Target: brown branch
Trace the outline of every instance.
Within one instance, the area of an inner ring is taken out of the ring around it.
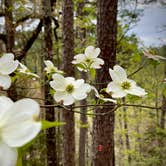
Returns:
[[[16,23],[14,25],[15,28],[20,24],[24,22],[29,19],[42,19],[42,15],[38,15],[31,14],[27,15],[23,17],[22,17],[16,21]]]
[[[134,75],[138,72],[143,69],[145,65],[147,65],[146,61],[147,62],[146,60],[141,66],[132,73],[128,75],[128,78],[132,77]]]
[[[70,111],[76,113],[90,115],[102,116],[107,115],[117,110],[118,108],[123,107],[135,107],[149,109],[162,109],[162,107],[158,107],[158,108],[151,106],[142,105],[130,104],[114,104],[114,105],[111,103],[109,104],[95,104],[97,105],[93,104],[85,105],[72,106],[68,107],[70,106],[56,105],[58,104],[50,105],[40,105],[41,108],[49,108],[53,107],[58,108],[62,108],[67,111]],[[104,107],[109,107],[107,106],[113,107],[115,105],[116,105],[112,110],[104,113],[88,113],[84,112],[86,113],[82,112],[73,110],[73,109],[87,107],[85,108],[90,107],[99,107],[103,106]]]
[[[14,25],[15,28],[20,24],[29,19],[32,18],[32,14],[28,14],[30,15],[27,15],[17,20],[15,24]]]
[[[37,27],[34,31],[32,35],[27,42],[22,50],[23,51],[18,52],[20,53],[15,52],[16,55],[18,60],[21,61],[26,55],[29,49],[30,49],[37,38],[41,30],[43,25],[43,21],[41,19]]]

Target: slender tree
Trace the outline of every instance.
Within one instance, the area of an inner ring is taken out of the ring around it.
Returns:
[[[53,61],[53,43],[52,36],[51,17],[51,0],[46,1],[44,0],[42,1],[43,5],[43,11],[44,17],[43,21],[44,27],[44,41],[45,45],[44,49],[45,49],[44,55],[45,59]],[[47,156],[47,166],[55,166],[57,165],[56,156],[56,152],[55,133],[55,128],[49,128],[46,132],[46,138]],[[45,103],[46,105],[53,104],[53,100],[52,97],[49,92],[50,87],[48,82],[46,77],[45,79],[45,85],[44,89],[45,99]],[[50,121],[54,121],[55,119],[54,107],[50,108],[46,108],[46,119]]]
[[[6,39],[7,43],[6,44],[6,48],[7,52],[12,52],[14,47],[14,43],[15,31],[13,21],[13,1],[11,0],[5,0],[5,23],[6,35]]]
[[[74,51],[74,38],[73,19],[73,1],[71,0],[63,0],[62,9],[62,36],[63,34],[62,41],[62,54],[63,62],[62,66],[63,70],[67,76],[73,76],[74,74],[74,69],[71,64],[74,54],[73,49]],[[63,121],[66,122],[66,125],[64,125],[63,132],[63,166],[74,166],[75,164],[75,143],[74,118],[74,113],[63,110]]]
[[[128,132],[129,128],[128,130],[128,124],[127,111],[127,107],[123,107],[123,117],[124,125],[125,135],[125,139],[126,149],[129,150],[130,150],[130,141]],[[128,155],[128,162],[130,165],[131,161],[131,157],[129,153]],[[125,98],[123,98],[123,102],[125,105]]]
[[[85,127],[80,126],[79,139],[79,166],[84,166],[86,165],[85,160],[86,158],[85,154],[86,146],[87,132],[87,128]],[[77,38],[81,41],[80,45],[82,49],[83,48],[85,44],[86,34],[86,28],[79,25],[78,25],[76,29],[76,38]],[[77,5],[77,17],[81,22],[85,16],[86,16],[84,10],[83,10],[85,6],[85,1],[79,1]],[[80,124],[82,125],[86,125],[87,123],[87,118],[86,114],[81,114],[80,115]],[[83,72],[81,74],[82,79],[86,80],[86,74],[87,73]],[[85,99],[81,101],[80,102],[81,105],[85,105],[87,104],[87,100]],[[84,113],[86,113],[87,109],[88,108],[80,108],[80,111]]]
[[[97,75],[97,82],[100,83],[102,82],[107,83],[110,81],[109,68],[111,68],[114,66],[116,58],[116,45],[117,23],[117,5],[118,1],[116,0],[98,0],[97,3],[97,41],[98,47],[102,48],[101,49],[101,53],[100,56],[105,62],[101,70],[98,70]],[[113,113],[102,116],[97,116],[94,118],[93,127],[93,165],[96,166],[114,166],[115,164],[114,149],[114,111]],[[113,104],[111,109],[111,107],[104,106],[101,108],[95,109],[96,113],[104,113],[109,111],[114,108]],[[98,88],[100,89],[105,88],[106,85],[102,84],[99,84]]]

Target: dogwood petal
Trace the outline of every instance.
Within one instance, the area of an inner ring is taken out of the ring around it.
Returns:
[[[49,60],[45,60],[44,62],[47,67],[50,68],[54,67],[54,64]]]
[[[112,94],[111,94],[113,98],[122,98],[126,96],[127,94],[125,91],[121,90],[117,91],[112,92]]]
[[[74,99],[71,94],[69,94],[65,92],[56,91],[54,95],[54,97],[55,101],[60,102],[62,101],[64,105],[70,105],[74,103]]]
[[[120,91],[121,89],[121,88],[118,84],[114,82],[110,82],[107,86],[106,91],[108,93],[114,91],[115,92],[116,91]]]
[[[92,58],[96,58],[100,53],[101,52],[100,48],[94,48],[93,46],[89,46],[85,49],[85,53],[86,57]]]
[[[76,64],[84,62],[85,58],[85,55],[83,54],[78,54],[74,56],[74,61],[73,59],[72,64]]]
[[[0,75],[0,87],[1,87],[5,90],[7,90],[11,85],[11,81],[10,76],[6,75]]]
[[[73,77],[67,77],[65,78],[67,85],[71,84],[74,85],[75,83],[75,78]]]
[[[6,110],[7,111],[14,103],[11,99],[5,96],[0,96],[0,109],[1,107],[0,114],[0,122],[1,124],[3,120],[3,116]]]
[[[132,84],[131,88],[128,90],[126,90],[126,92],[133,95],[139,96],[142,97],[140,96],[145,96],[147,94],[144,89],[140,87],[135,84]]]
[[[7,144],[6,144],[0,141],[0,166],[15,166],[17,161],[17,155],[18,157],[17,150],[14,148],[9,147]]]
[[[112,80],[118,83],[123,82],[127,79],[127,75],[125,70],[121,67],[119,65],[115,65],[112,71],[112,69],[109,69],[110,77],[111,75]]]
[[[33,139],[40,131],[41,127],[41,123],[36,121],[36,119],[39,115],[40,110],[39,106],[37,102],[31,99],[23,99],[14,103],[11,108],[10,108],[5,112],[4,117],[4,122],[2,127],[1,128],[1,132],[2,140],[11,147],[19,147],[25,144]]]
[[[81,100],[86,98],[87,96],[87,92],[88,94],[91,90],[91,86],[88,84],[82,84],[82,85],[75,89],[73,93],[72,92],[73,97],[77,100]]]
[[[101,68],[102,67],[100,66],[104,64],[104,60],[103,60],[100,58],[96,58],[92,64],[91,63],[91,68],[93,68],[97,69]]]
[[[112,97],[115,98],[121,98],[127,95],[127,94],[119,85],[114,82],[111,82],[107,85],[106,92],[109,93],[111,92]]]
[[[62,75],[58,74],[53,74],[53,81],[50,81],[50,86],[55,90],[60,91],[64,91],[66,87],[66,81],[64,77]]]
[[[74,86],[75,88],[79,88],[80,86],[84,84],[84,80],[83,79],[79,79],[74,82]]]
[[[60,102],[64,100],[62,99],[66,96],[66,92],[64,91],[56,91],[54,94],[54,99],[56,102]]]
[[[3,55],[0,59],[0,73],[4,75],[6,75],[11,74],[15,69],[16,71],[17,66],[18,68],[19,63],[16,59],[14,62],[14,55],[11,53],[7,53]]]
[[[63,104],[65,105],[69,105],[73,104],[75,100],[74,100],[73,96],[69,95],[66,95],[63,100]]]

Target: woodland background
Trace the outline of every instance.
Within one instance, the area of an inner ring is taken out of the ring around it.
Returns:
[[[33,72],[39,75],[40,79],[33,80],[26,77],[13,77],[13,86],[5,93],[15,101],[22,98],[28,97],[37,100],[41,105],[41,118],[53,121],[59,121],[66,122],[66,125],[48,129],[40,134],[25,154],[23,160],[23,166],[72,166],[76,165],[83,166],[157,166],[166,166],[166,135],[165,124],[166,102],[166,84],[163,83],[163,79],[166,78],[166,65],[165,61],[157,62],[146,57],[142,54],[142,49],[149,49],[150,53],[166,57],[166,45],[146,48],[142,42],[140,42],[135,34],[128,34],[128,31],[141,19],[142,11],[136,7],[140,2],[136,0],[127,1],[123,0],[51,0],[0,0],[0,15],[1,19],[0,30],[0,53],[9,52],[13,52],[18,60],[25,64]],[[112,68],[116,63],[127,69],[129,76],[132,72],[131,78],[136,80],[138,84],[145,88],[148,94],[144,99],[130,96],[123,99],[123,104],[130,103],[127,107],[122,107],[107,114],[115,106],[87,106],[90,104],[95,105],[96,101],[93,95],[75,105],[83,105],[83,107],[68,110],[62,107],[48,107],[54,103],[50,91],[48,81],[43,71],[44,67],[43,60],[51,60],[58,68],[63,70],[67,76],[73,76],[89,80],[89,76],[85,73],[80,73],[71,63],[73,56],[84,51],[88,45],[92,45],[100,47],[102,51],[100,57],[105,60],[105,64],[102,69],[91,73],[91,77],[90,81],[98,88],[104,88],[111,79],[108,73],[108,67]],[[152,3],[152,1],[141,1],[147,4]],[[157,1],[164,6],[164,1]],[[103,115],[97,115],[97,113],[106,113]],[[133,7],[128,9],[129,4]]]

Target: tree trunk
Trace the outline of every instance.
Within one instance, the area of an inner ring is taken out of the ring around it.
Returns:
[[[85,127],[80,127],[79,142],[79,166],[83,166],[87,165],[85,163],[85,152],[87,133],[87,128]],[[87,108],[85,107],[86,108],[81,108],[81,110],[80,111],[84,114],[81,114],[80,117],[80,122],[82,125],[86,125],[88,122],[87,123],[87,118],[86,114],[83,113],[86,113],[87,112]],[[86,99],[83,100],[79,103],[82,105],[87,105],[87,103]],[[84,79],[86,79],[86,76],[84,72],[82,75],[83,80]]]
[[[12,13],[13,9],[13,1],[11,0],[5,0],[5,24],[6,34],[6,38],[7,42],[6,47],[7,52],[12,52],[14,47],[14,37],[15,31],[13,23],[13,17]]]
[[[108,82],[112,79],[111,78],[109,74],[109,68],[111,68],[114,66],[116,58],[116,43],[117,23],[116,19],[117,15],[117,0],[98,0],[97,3],[98,12],[97,15],[97,35],[98,47],[102,48],[101,49],[101,53],[100,56],[105,62],[101,70],[98,70],[97,75],[97,82],[101,82],[107,83],[105,84],[100,84],[97,89],[100,89],[105,88]],[[93,165],[96,166],[114,166],[115,164],[114,149],[114,114],[112,111],[112,113],[102,116],[97,116],[94,118],[93,129]],[[104,113],[109,111],[113,109],[114,105],[111,106],[113,107],[104,106],[101,108],[96,109],[96,113]]]
[[[79,140],[79,166],[84,166],[86,165],[85,160],[86,156],[85,155],[86,146],[87,132],[87,128],[85,127],[80,127]],[[86,29],[81,27],[77,26],[76,33],[76,38],[77,38],[81,41],[80,46],[82,48],[83,48],[85,44],[86,34]],[[85,5],[85,2],[83,1],[80,2],[78,2],[77,7],[77,17],[81,20],[82,20],[84,16],[85,18],[85,11],[84,13],[83,9]],[[87,117],[85,113],[86,113],[87,109],[88,108],[80,108],[80,111],[84,114],[80,114],[80,124],[82,125],[86,125],[87,123]],[[81,78],[85,80],[86,80],[86,73],[84,72],[81,73]],[[85,99],[81,101],[80,102],[81,105],[86,105],[87,103],[86,99]]]
[[[63,1],[62,14],[63,12],[62,19],[62,29],[63,39],[62,48],[63,62],[62,66],[63,70],[67,76],[73,76],[74,74],[74,69],[71,64],[72,59],[73,61],[74,51],[74,38],[73,19],[73,1],[71,0],[65,0]],[[64,125],[63,130],[63,162],[63,166],[74,166],[75,164],[75,136],[74,125],[75,127],[74,118],[74,114],[75,113],[64,110],[63,111],[63,121],[66,122],[66,125]]]
[[[46,60],[53,60],[53,49],[52,51],[53,44],[52,37],[51,18],[51,0],[46,0],[48,1],[43,0],[42,3],[43,3],[44,17],[43,23],[44,25],[44,30],[45,52],[44,51],[45,55],[44,56]],[[57,165],[56,156],[56,144],[55,139],[56,141],[55,134],[55,128],[50,128],[46,130],[46,138],[47,156],[47,166],[55,166]],[[50,88],[49,83],[47,83],[47,78],[45,78],[45,105],[49,105],[54,103],[52,97],[49,92]],[[46,108],[46,120],[53,121],[55,120],[54,108],[53,107],[51,108]]]
[[[13,1],[11,0],[5,0],[5,21],[6,37],[6,51],[9,53],[13,52],[14,46],[15,31],[13,23]],[[9,97],[14,101],[18,100],[17,99],[17,91],[15,87],[15,83],[13,84],[12,84],[10,88],[9,88],[7,92],[8,96]],[[13,72],[12,75],[14,75]]]
[[[130,143],[128,131],[128,126],[127,111],[127,107],[123,107],[123,115],[124,123],[125,137],[126,149],[129,150],[130,150]],[[130,166],[131,161],[131,157],[129,152],[128,157],[128,162]],[[123,102],[125,105],[125,98],[123,98]]]
[[[163,130],[165,127],[165,122],[166,108],[166,98],[165,94],[163,94],[162,105],[161,115],[160,122],[160,126]],[[165,65],[164,78],[166,78],[166,63]]]

